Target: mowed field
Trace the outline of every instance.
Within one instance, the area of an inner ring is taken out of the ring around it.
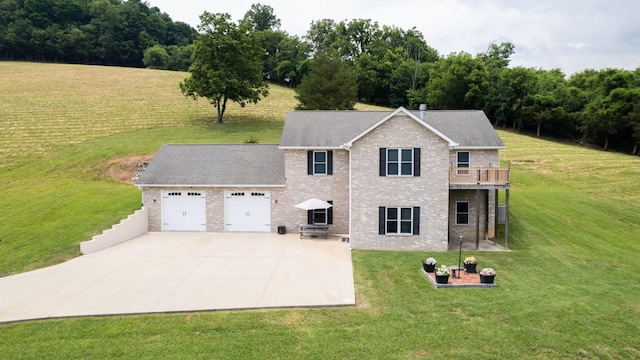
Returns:
[[[58,145],[77,144],[88,140],[140,129],[183,126],[213,122],[216,115],[215,109],[204,98],[196,101],[183,96],[178,85],[188,74],[181,72],[159,71],[143,69],[112,67],[0,62],[0,154],[0,167],[7,166],[26,155],[38,155],[46,153]],[[281,122],[287,112],[294,108],[295,101],[287,90],[284,97],[282,88],[272,87],[270,95],[259,108],[250,106],[243,109],[231,102],[225,120],[234,121],[264,120]]]
[[[417,359],[421,358],[528,359],[640,359],[640,222],[638,215],[640,200],[640,157],[604,152],[502,131],[498,132],[508,147],[500,157],[512,170],[510,252],[493,253],[465,252],[498,272],[496,289],[435,289],[420,273],[420,260],[432,255],[441,264],[456,264],[458,253],[353,251],[357,305],[349,308],[293,309],[61,319],[0,325],[0,359],[82,358],[87,359],[123,358],[326,359]],[[211,124],[216,113],[206,101],[195,102],[182,96],[177,85],[187,74],[151,70],[0,62],[0,158],[0,238],[0,277],[52,264],[79,255],[78,244],[112,225],[140,207],[140,191],[133,186],[108,177],[109,162],[131,156],[152,155],[163,143],[241,143],[254,138],[263,143],[278,143],[284,115],[297,104],[290,89],[271,86],[271,96],[254,106],[230,106],[225,125]]]

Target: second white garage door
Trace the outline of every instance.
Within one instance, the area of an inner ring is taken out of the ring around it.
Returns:
[[[258,191],[225,191],[225,230],[231,232],[271,232],[270,210],[271,206],[270,196],[270,192]]]

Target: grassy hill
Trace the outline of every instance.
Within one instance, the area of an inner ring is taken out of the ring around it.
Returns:
[[[358,306],[351,308],[303,309],[153,315],[53,320],[0,325],[0,358],[40,359],[45,358],[361,358],[387,359],[446,358],[504,359],[609,358],[640,358],[640,274],[636,269],[640,255],[638,207],[640,203],[640,157],[597,151],[505,132],[499,132],[507,146],[500,159],[511,163],[512,175],[510,248],[508,253],[466,253],[498,271],[497,289],[434,289],[419,273],[420,260],[432,254],[442,263],[456,263],[458,254],[444,253],[353,251]],[[184,99],[176,85],[186,74],[151,70],[0,62],[0,183],[4,185],[0,191],[0,275],[41,267],[78,255],[78,243],[98,233],[140,207],[140,192],[133,186],[113,180],[105,174],[110,159],[154,153],[163,143],[243,142],[253,137],[263,143],[278,142],[284,114],[296,105],[291,89],[271,87],[271,96],[253,107],[230,107],[226,125],[210,125],[215,113],[206,102]]]

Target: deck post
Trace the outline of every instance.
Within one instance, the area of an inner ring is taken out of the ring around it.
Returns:
[[[494,238],[497,239],[499,235],[499,190],[495,189],[495,197],[494,218]]]
[[[509,249],[508,245],[509,227],[509,191],[510,191],[507,187],[505,197],[505,249],[507,250]]]
[[[480,237],[479,239],[480,223],[480,194],[480,189],[477,189],[476,192],[476,245],[475,250],[479,250],[479,243]]]

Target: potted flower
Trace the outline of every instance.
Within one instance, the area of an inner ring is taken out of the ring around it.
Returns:
[[[434,272],[436,264],[437,264],[436,259],[430,257],[422,261],[423,265],[423,268],[425,272]]]
[[[464,258],[464,267],[466,272],[469,273],[476,273],[476,268],[477,262],[475,258],[476,257],[471,256]]]
[[[492,268],[483,268],[480,272],[479,274],[480,278],[480,282],[484,284],[490,284],[494,283],[494,281],[496,273],[494,269]]]
[[[450,276],[448,267],[444,264],[435,271],[435,275],[436,283],[441,284],[447,284]]]

